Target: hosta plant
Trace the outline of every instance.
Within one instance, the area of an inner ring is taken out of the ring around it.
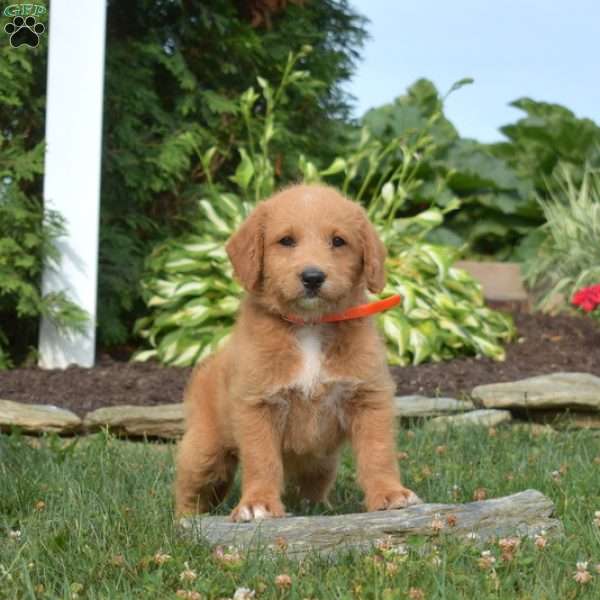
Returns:
[[[312,181],[343,173],[342,190],[352,189],[353,182],[359,185],[356,199],[366,205],[369,217],[377,228],[388,250],[387,269],[387,284],[383,294],[400,294],[403,299],[401,310],[388,311],[377,317],[388,346],[388,359],[391,364],[418,364],[426,360],[439,361],[466,353],[491,357],[502,361],[505,355],[503,344],[514,336],[514,328],[510,318],[485,306],[480,285],[465,272],[452,266],[460,254],[456,248],[426,243],[425,238],[430,231],[443,224],[445,214],[460,208],[459,199],[453,199],[443,208],[432,207],[412,217],[401,218],[397,216],[408,198],[417,194],[424,182],[417,177],[419,161],[435,150],[433,141],[426,131],[413,133],[412,142],[397,138],[386,144],[371,138],[368,130],[364,129],[357,149],[345,159],[337,158],[330,168],[320,173],[309,163],[302,164],[305,178]],[[364,190],[377,174],[379,178],[368,197],[363,197]],[[401,153],[402,161],[390,158]],[[438,116],[434,115],[429,125],[434,125]]]
[[[365,128],[355,148],[347,156],[336,158],[327,168],[321,169],[304,157],[299,157],[298,164],[304,181],[333,183],[365,205],[388,249],[388,283],[383,295],[400,293],[403,298],[402,308],[385,313],[378,318],[388,346],[388,357],[391,364],[419,363],[428,360],[441,360],[467,353],[502,359],[505,353],[501,344],[515,333],[510,319],[485,307],[480,287],[470,276],[452,266],[457,256],[457,250],[425,243],[424,238],[429,231],[442,223],[446,212],[459,208],[458,200],[452,201],[443,209],[433,207],[409,218],[399,218],[397,214],[407,198],[424,184],[417,177],[418,162],[434,145],[428,132],[411,132],[411,139],[396,139],[385,145],[371,137]],[[249,133],[247,141],[239,150],[239,165],[230,182],[216,182],[209,178],[199,205],[199,217],[193,224],[194,233],[159,246],[148,260],[148,273],[143,283],[145,296],[150,314],[138,321],[136,329],[151,347],[136,354],[139,361],[154,357],[166,363],[181,366],[193,364],[217,348],[230,331],[242,292],[241,288],[232,278],[232,271],[224,249],[225,242],[250,212],[256,202],[272,193],[279,182],[269,152],[269,143],[278,133],[276,118],[278,103],[284,99],[288,87],[301,84],[308,74],[294,69],[297,58],[291,55],[279,86],[274,89],[264,79],[259,79],[260,93],[251,88],[240,99],[240,116],[244,119]],[[211,148],[202,154],[201,160],[207,172],[219,149]],[[255,108],[260,101],[265,107],[263,117],[258,117]],[[402,161],[385,162],[393,155],[402,157]]]
[[[158,359],[162,362],[178,366],[192,365],[216,349],[229,333],[238,307],[242,289],[233,278],[233,272],[224,248],[225,242],[247,216],[259,199],[270,195],[275,187],[275,169],[269,155],[270,142],[277,133],[275,118],[277,105],[284,100],[287,91],[307,78],[307,73],[294,67],[311,48],[306,47],[296,54],[290,54],[279,85],[274,89],[266,80],[258,78],[260,92],[250,87],[239,99],[236,114],[244,123],[247,134],[245,145],[239,147],[239,165],[229,182],[216,182],[211,174],[214,162],[225,159],[217,147],[212,147],[199,155],[207,180],[203,188],[204,194],[198,203],[199,214],[193,225],[193,233],[157,246],[147,261],[147,274],[142,283],[144,298],[151,313],[136,322],[136,331],[151,347],[135,354],[135,360]],[[259,101],[264,104],[264,113],[260,116]]]
[[[574,294],[587,286],[591,286],[600,282],[600,171],[588,171],[584,174],[581,185],[575,185],[570,168],[563,166],[549,186],[551,193],[550,200],[539,200],[547,222],[542,228],[544,239],[535,257],[525,264],[525,278],[527,283],[534,292],[539,306],[543,310],[550,310],[567,306]]]

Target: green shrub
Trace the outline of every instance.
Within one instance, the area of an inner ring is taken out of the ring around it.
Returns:
[[[398,137],[385,146],[364,129],[357,147],[346,156],[335,158],[327,169],[320,170],[302,155],[297,160],[305,181],[335,181],[346,193],[352,184],[363,183],[356,199],[366,204],[369,214],[389,249],[387,293],[400,293],[403,297],[402,311],[387,312],[379,319],[388,344],[390,362],[396,364],[446,359],[461,353],[481,354],[502,360],[504,353],[501,342],[510,338],[514,330],[509,319],[484,307],[480,286],[465,273],[451,266],[458,252],[422,241],[431,229],[442,224],[445,213],[458,208],[459,200],[453,200],[443,209],[433,207],[413,217],[399,220],[396,215],[409,195],[419,190],[423,183],[417,176],[420,160],[436,149],[430,134],[412,132],[410,146]],[[191,365],[213,351],[227,337],[238,307],[241,289],[232,279],[232,272],[223,245],[258,201],[272,193],[277,182],[270,149],[280,130],[277,119],[279,104],[291,88],[308,80],[308,73],[294,69],[299,56],[289,56],[281,83],[273,90],[266,80],[259,78],[260,94],[252,87],[239,99],[239,110],[247,129],[246,143],[239,148],[240,161],[228,187],[209,179],[199,204],[199,214],[194,220],[194,233],[160,245],[150,256],[143,285],[150,314],[137,322],[136,329],[150,347],[137,354],[138,361],[154,357],[171,365]],[[202,155],[201,160],[207,172],[212,161],[218,160],[218,150],[213,147]],[[383,166],[387,157],[399,151],[404,159],[387,170]],[[256,116],[252,108],[261,100],[266,106],[264,116]],[[374,186],[369,185],[381,168],[386,174]]]
[[[306,2],[266,2],[219,0],[166,1],[162,0],[109,0],[107,4],[106,53],[98,301],[98,340],[104,347],[129,342],[135,319],[144,311],[139,284],[145,258],[157,243],[187,230],[188,216],[193,213],[207,176],[199,160],[198,149],[216,145],[220,152],[210,168],[226,177],[235,172],[242,122],[235,113],[237,97],[261,75],[276,79],[290,49],[310,43],[317,51],[303,57],[303,67],[315,73],[319,88],[297,87],[281,108],[280,119],[285,129],[277,139],[276,168],[289,177],[296,163],[288,160],[289,148],[298,148],[313,156],[329,160],[344,142],[349,116],[349,97],[341,86],[351,75],[365,37],[365,20],[350,7],[348,0],[326,0]],[[0,130],[12,144],[20,138],[26,139],[26,150],[43,140],[48,35],[42,35],[38,48],[11,48],[5,35],[0,51]],[[40,177],[29,183],[27,193],[41,199]],[[260,113],[265,108],[259,104],[254,109]],[[0,29],[10,20],[5,16]]]
[[[459,257],[460,249],[429,243],[427,238],[431,231],[443,225],[447,214],[462,208],[460,199],[448,199],[443,209],[434,206],[411,217],[398,217],[409,198],[419,196],[427,183],[420,179],[421,163],[429,161],[438,149],[432,133],[444,119],[441,111],[435,111],[421,130],[408,129],[404,137],[396,137],[385,145],[372,137],[368,128],[364,128],[357,148],[346,157],[336,159],[330,168],[320,173],[309,163],[303,163],[305,181],[313,181],[343,174],[342,190],[359,189],[354,198],[366,205],[368,215],[377,228],[388,250],[386,294],[402,294],[402,310],[389,311],[378,317],[388,345],[388,359],[391,364],[418,364],[426,360],[441,361],[464,353],[482,355],[501,360],[506,356],[502,344],[513,337],[514,329],[510,318],[485,307],[480,285],[463,271],[452,266]],[[444,185],[444,178],[440,176],[437,184]]]
[[[198,198],[205,197],[209,177],[224,181],[236,171],[239,147],[246,135],[236,98],[256,81],[258,75],[277,81],[289,51],[310,43],[316,50],[300,57],[301,67],[312,71],[316,88],[307,84],[293,87],[279,105],[280,132],[272,146],[274,166],[284,179],[296,176],[295,149],[328,161],[343,144],[349,112],[348,96],[340,86],[350,75],[366,34],[363,21],[345,0],[293,3],[232,2],[228,0],[165,2],[158,0],[108,1],[107,46],[104,124],[98,318],[100,343],[110,345],[127,342],[135,319],[143,310],[139,286],[144,260],[156,244],[189,230],[188,223],[195,211]],[[203,150],[215,146],[217,150],[207,172],[200,159]],[[265,113],[263,99],[252,106],[258,115]],[[257,9],[267,12],[261,20],[256,18]]]
[[[85,314],[62,293],[50,293],[43,295],[41,289],[41,274],[44,264],[57,258],[54,240],[64,233],[63,221],[55,211],[44,211],[36,200],[8,192],[5,187],[0,194],[0,370],[19,363],[29,355],[35,354],[34,348],[37,343],[38,322],[41,316],[48,317],[61,328],[79,330],[86,320]]]
[[[261,94],[251,87],[239,98],[234,112],[246,128],[246,143],[238,148],[240,159],[234,174],[220,184],[213,179],[211,165],[220,159],[218,147],[213,146],[200,155],[200,162],[208,177],[198,204],[199,213],[193,221],[193,232],[159,245],[147,260],[147,273],[142,282],[145,302],[152,313],[136,322],[135,329],[152,347],[135,355],[138,361],[154,357],[168,364],[183,366],[193,364],[214,350],[229,334],[243,289],[233,280],[233,272],[224,248],[225,242],[248,215],[258,200],[272,193],[275,187],[275,170],[270,157],[270,147],[274,137],[282,130],[275,118],[279,104],[294,87],[307,84],[308,73],[294,67],[311,49],[307,47],[298,53],[289,55],[278,87],[274,90],[265,79],[258,77]],[[265,109],[262,115],[254,110],[259,101],[264,102]]]
[[[495,255],[499,259],[511,258],[519,241],[534,228],[541,224],[541,213],[533,195],[534,188],[529,180],[520,177],[504,158],[496,157],[487,145],[468,139],[461,138],[452,124],[443,114],[444,101],[448,94],[471,82],[469,78],[458,82],[442,98],[431,81],[420,79],[392,102],[367,112],[361,121],[384,146],[399,138],[410,144],[425,130],[430,134],[431,149],[418,161],[416,177],[424,182],[407,196],[402,211],[407,214],[431,205],[443,208],[455,198],[461,199],[461,209],[448,214],[443,224],[428,233],[429,241],[461,247],[466,244],[469,254]],[[386,156],[385,164],[379,166],[366,192],[373,194],[372,186],[392,168],[402,163],[404,155],[397,147]]]
[[[574,293],[583,287],[600,283],[600,172],[589,170],[583,174],[581,185],[574,184],[572,170],[563,165],[557,171],[550,185],[551,193],[549,200],[539,199],[547,223],[540,229],[544,239],[536,255],[526,263],[524,271],[527,284],[534,290],[539,307],[544,310],[554,309],[568,306]]]
[[[429,233],[428,240],[459,246],[465,244],[470,255],[493,256],[497,259],[521,261],[534,254],[542,239],[539,229],[545,218],[537,199],[559,191],[553,178],[562,163],[569,166],[575,184],[580,185],[586,166],[600,167],[600,127],[590,119],[580,119],[564,106],[521,98],[510,104],[526,113],[525,117],[500,129],[508,140],[499,143],[485,144],[460,137],[453,125],[443,115],[443,99],[430,81],[421,78],[391,103],[368,111],[362,120],[376,138],[385,144],[398,137],[407,137],[409,131],[420,131],[428,127],[436,148],[419,162],[418,175],[425,185],[408,197],[403,211],[408,213],[424,206],[434,205],[442,208],[456,196],[461,199],[461,209],[448,215],[443,224]],[[389,157],[397,163],[403,159],[398,151]],[[431,116],[440,114],[434,126],[430,126]],[[385,176],[384,169],[380,168],[377,175]],[[470,83],[466,79],[458,84]]]
[[[600,126],[590,119],[576,117],[572,111],[560,105],[535,101],[529,98],[521,98],[510,104],[524,112],[525,116],[515,123],[504,126],[500,130],[509,140],[489,146],[491,152],[508,163],[522,179],[530,181],[541,198],[548,198],[555,192],[559,192],[563,184],[561,172],[565,165],[569,167],[573,180],[578,186],[581,182],[587,165],[596,168],[600,167]]]
[[[15,49],[7,44],[0,49],[0,77],[2,81],[0,92],[0,168],[0,370],[18,364],[32,354],[37,343],[39,317],[43,315],[52,319],[61,327],[79,327],[84,317],[80,310],[60,293],[41,295],[41,275],[44,263],[56,258],[53,241],[63,233],[63,221],[55,211],[42,209],[41,176],[43,169],[43,98],[39,96],[40,61],[43,65],[46,36],[42,36],[40,48]]]
[[[510,104],[526,113],[524,117],[513,123],[500,128],[507,141],[489,145],[489,151],[496,157],[506,162],[518,176],[520,180],[535,192],[527,198],[548,200],[562,193],[563,178],[561,172],[564,166],[568,166],[574,185],[580,185],[587,167],[600,168],[600,126],[590,119],[576,117],[573,112],[561,105],[536,101],[529,98],[520,98]],[[535,228],[523,228],[518,232],[520,238],[512,253],[512,259],[519,261],[528,261],[536,252],[543,239],[543,231],[538,227],[544,223],[541,205],[535,206],[528,204],[526,217],[538,222]]]

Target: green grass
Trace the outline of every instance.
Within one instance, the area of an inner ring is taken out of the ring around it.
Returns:
[[[398,446],[410,456],[401,463],[405,483],[429,502],[469,501],[477,488],[485,488],[489,498],[535,487],[552,498],[566,529],[566,537],[538,550],[530,540],[524,540],[512,562],[502,561],[497,543],[479,547],[442,536],[433,553],[417,539],[410,542],[407,556],[372,553],[369,557],[347,554],[334,561],[312,557],[299,564],[283,557],[252,556],[228,567],[215,558],[210,549],[179,538],[172,520],[173,445],[125,442],[103,434],[75,440],[25,438],[17,434],[0,435],[0,599],[29,598],[120,598],[176,598],[176,590],[195,590],[207,598],[231,597],[239,586],[257,590],[256,598],[409,598],[410,588],[420,588],[424,598],[502,598],[543,599],[600,598],[600,574],[593,569],[600,560],[600,527],[594,524],[594,512],[600,509],[600,436],[591,431],[571,431],[537,438],[524,431],[499,428],[495,436],[473,429],[434,434],[415,427],[413,436],[402,430]],[[360,511],[361,494],[354,482],[350,454],[346,454],[333,498],[336,512]],[[573,579],[577,561],[588,561],[593,580],[584,586]],[[478,563],[482,549],[489,549],[497,559],[493,571],[482,569]],[[289,574],[293,586],[281,590],[273,583],[277,574]],[[186,564],[199,575],[193,583],[179,580]],[[172,556],[160,566],[153,558],[158,551]]]

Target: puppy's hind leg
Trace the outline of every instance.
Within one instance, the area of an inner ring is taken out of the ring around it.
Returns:
[[[177,471],[175,487],[176,505],[176,513],[179,517],[185,514],[203,513],[219,505],[225,498],[234,479],[237,466],[237,457],[223,448],[215,432],[201,422],[192,424],[186,432],[181,442],[177,459]]]

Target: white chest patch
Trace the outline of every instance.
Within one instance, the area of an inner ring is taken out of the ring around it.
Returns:
[[[299,387],[307,397],[318,383],[321,377],[323,355],[322,352],[322,332],[320,326],[307,326],[298,330],[297,335],[297,340],[301,351],[302,359],[302,366],[296,379],[294,380],[293,385]]]

